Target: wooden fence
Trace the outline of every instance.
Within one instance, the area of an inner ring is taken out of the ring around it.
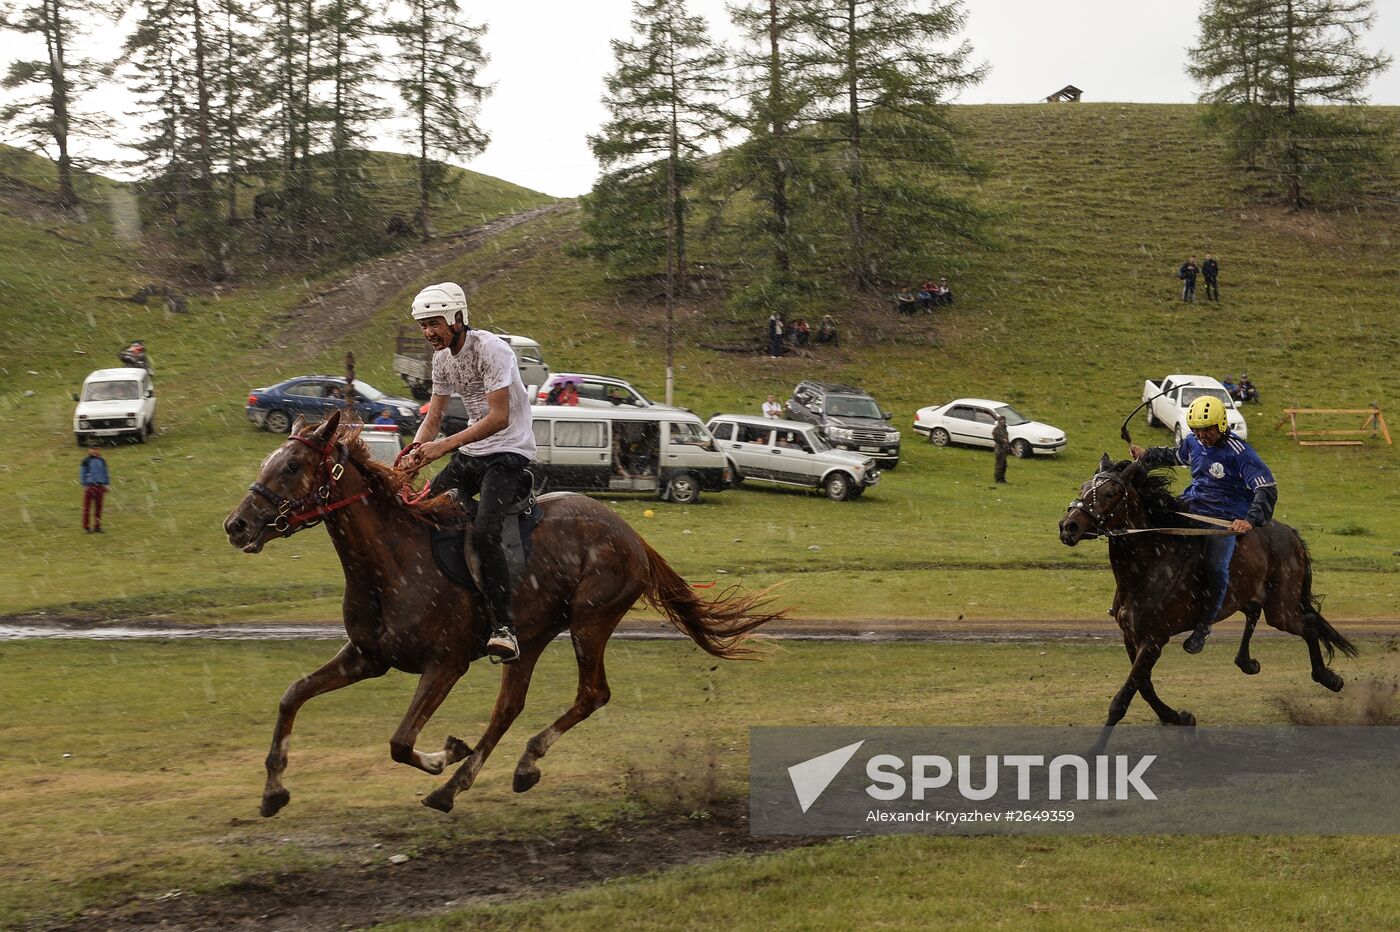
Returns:
[[[1301,439],[1306,437],[1325,438],[1352,438],[1368,436],[1374,439],[1383,438],[1387,445],[1392,445],[1392,440],[1380,407],[1374,404],[1371,408],[1355,409],[1329,409],[1285,408],[1283,417],[1275,424],[1276,429],[1287,423],[1289,436],[1301,446],[1360,446],[1364,442],[1360,439]],[[1360,429],[1320,429],[1304,430],[1299,428],[1299,416],[1322,416],[1365,415]]]

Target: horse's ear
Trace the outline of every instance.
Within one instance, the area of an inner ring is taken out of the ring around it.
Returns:
[[[1112,468],[1112,460],[1106,452],[1102,456],[1098,468],[1101,473],[1109,470]]]
[[[295,419],[289,431],[289,435],[299,435],[306,427],[306,420],[304,415],[298,414]]]
[[[335,435],[341,419],[341,411],[337,408],[313,431],[311,436],[323,444],[328,444]]]

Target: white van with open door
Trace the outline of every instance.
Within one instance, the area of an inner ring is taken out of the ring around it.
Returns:
[[[536,492],[567,491],[608,493],[639,492],[655,494],[664,500],[687,504],[697,501],[702,491],[720,492],[730,486],[729,463],[697,416],[683,410],[663,408],[592,408],[536,405],[531,409],[538,454],[534,465]]]

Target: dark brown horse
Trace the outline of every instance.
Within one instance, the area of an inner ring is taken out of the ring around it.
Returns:
[[[502,667],[501,687],[490,721],[475,748],[450,736],[441,751],[423,752],[414,748],[420,732],[473,661],[483,656],[486,627],[479,597],[441,574],[429,549],[429,525],[462,521],[461,509],[449,496],[410,506],[400,501],[405,475],[372,461],[355,427],[340,427],[338,411],[315,429],[297,428],[291,437],[264,460],[257,482],[224,522],[231,544],[253,554],[271,540],[324,521],[347,578],[342,612],[349,641],[326,665],[293,683],[281,699],[269,756],[261,812],[271,817],[291,798],[282,784],[290,733],[299,708],[313,697],[395,669],[422,675],[406,715],[390,741],[391,758],[434,775],[463,760],[451,778],[422,801],[430,807],[449,812],[458,793],[469,788],[493,749],[522,710],[534,667],[544,648],[562,631],[569,631],[578,665],[578,691],[574,704],[549,727],[529,740],[514,773],[514,790],[524,793],[541,779],[537,762],[560,736],[610,700],[603,659],[606,643],[624,614],[643,597],[709,654],[728,659],[745,653],[741,642],[757,627],[784,614],[765,610],[760,593],[703,600],[627,523],[602,504],[577,494],[555,493],[538,499],[544,518],[534,532],[530,559],[515,597],[520,659]]]
[[[1186,508],[1169,490],[1170,478],[1163,473],[1145,471],[1137,460],[1112,463],[1105,453],[1094,476],[1085,483],[1059,523],[1061,541],[1070,547],[1087,538],[1108,536],[1110,561],[1117,585],[1114,610],[1132,666],[1126,682],[1112,700],[1106,725],[1109,729],[1123,717],[1134,695],[1141,693],[1164,724],[1195,725],[1192,714],[1169,706],[1157,696],[1150,674],[1165,644],[1176,634],[1190,631],[1203,610],[1201,594],[1207,590],[1202,538],[1169,532],[1128,533],[1153,528],[1181,529],[1192,523],[1178,514]],[[1261,610],[1271,627],[1302,637],[1307,644],[1314,680],[1331,691],[1341,691],[1344,680],[1327,666],[1337,650],[1354,657],[1357,649],[1321,616],[1319,600],[1312,594],[1311,558],[1296,530],[1275,520],[1240,537],[1231,563],[1229,591],[1217,621],[1244,611],[1247,625],[1234,663],[1247,674],[1259,673],[1259,663],[1249,656],[1249,641]]]

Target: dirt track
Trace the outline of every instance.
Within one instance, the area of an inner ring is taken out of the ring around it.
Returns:
[[[721,857],[781,850],[817,843],[817,839],[755,837],[749,834],[745,807],[735,801],[715,808],[705,820],[672,815],[616,824],[602,829],[568,827],[548,837],[521,839],[475,839],[421,854],[400,865],[386,863],[272,875],[245,881],[214,893],[167,895],[87,910],[72,923],[43,926],[52,929],[243,929],[334,930],[360,928],[395,919],[424,918],[456,908],[544,895],[642,872]]]

